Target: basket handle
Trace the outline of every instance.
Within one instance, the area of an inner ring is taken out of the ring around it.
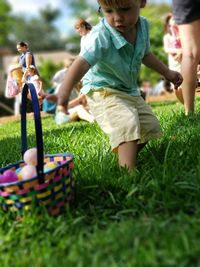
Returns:
[[[26,83],[23,88],[22,91],[22,97],[21,118],[21,147],[22,159],[24,154],[27,149],[27,133],[26,120],[27,102],[27,98],[28,90],[30,91],[32,99],[32,104],[34,115],[35,127],[36,137],[37,157],[37,166],[36,166],[38,177],[41,182],[44,182],[43,163],[43,143],[41,119],[40,114],[40,110],[39,106],[38,99],[34,85],[31,83]]]

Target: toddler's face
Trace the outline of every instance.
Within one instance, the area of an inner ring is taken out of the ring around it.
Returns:
[[[113,3],[111,3],[107,4],[107,1],[99,1],[100,5],[101,5],[102,11],[109,25],[114,28],[118,31],[123,34],[125,34],[133,30],[138,20],[141,5],[141,1],[139,0],[124,0],[120,1],[113,1]],[[114,3],[119,2],[116,4]]]

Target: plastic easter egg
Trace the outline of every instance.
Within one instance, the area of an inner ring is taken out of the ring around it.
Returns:
[[[28,149],[24,154],[24,157],[23,157],[26,164],[36,166],[37,164],[37,149],[35,148],[30,148],[32,149]]]
[[[25,165],[20,172],[20,176],[22,180],[24,180],[32,178],[36,176],[37,176],[37,174],[36,167],[32,165]]]
[[[22,180],[22,177],[21,172],[23,167],[19,167],[19,168],[15,170],[15,171],[17,175],[19,180]]]
[[[16,173],[14,172],[16,171],[10,170],[6,170],[3,174],[0,181],[2,183],[9,183],[18,181],[18,177]]]
[[[45,173],[57,167],[58,166],[57,163],[53,162],[47,162],[44,166],[44,173]]]
[[[17,174],[21,171],[23,167],[20,167],[16,169],[15,172]]]

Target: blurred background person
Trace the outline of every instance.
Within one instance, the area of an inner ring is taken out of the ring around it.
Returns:
[[[182,51],[180,37],[178,27],[174,20],[172,13],[168,13],[165,19],[164,28],[164,35],[163,39],[164,49],[168,56],[168,63],[169,69],[181,72],[181,67]],[[171,86],[173,89],[178,100],[183,104],[185,104],[184,103],[181,86],[175,90],[173,85],[171,83]]]
[[[17,51],[20,53],[19,59],[19,63],[22,67],[22,69],[23,73],[24,73],[29,70],[30,65],[34,65],[36,69],[36,73],[39,75],[38,71],[35,64],[35,59],[33,54],[29,49],[28,43],[21,41],[22,42],[18,42],[16,46]]]
[[[140,89],[141,93],[141,96],[146,100],[147,97],[151,95],[153,95],[152,86],[151,82],[147,80],[143,80],[145,81],[142,81]]]
[[[21,96],[20,91],[21,93],[22,87],[22,78],[23,74],[21,65],[19,63],[18,56],[14,56],[12,60],[8,70],[7,81],[6,80],[5,97],[8,98],[14,98],[14,115],[18,115],[20,114]]]
[[[57,109],[57,94],[66,74],[68,69],[73,62],[75,58],[73,58],[73,57],[66,61],[65,66],[64,68],[56,72],[52,79],[52,82],[55,89],[50,91],[52,92],[51,93],[47,92],[47,94],[44,94],[45,99],[43,101],[43,111],[48,113],[52,113],[55,114],[55,122],[58,124],[62,124],[67,123],[71,121],[84,120],[90,122],[94,122],[94,117],[91,113],[88,106],[85,95],[81,94],[80,92],[82,85],[81,81],[75,86],[70,95],[69,102],[68,107],[69,105],[68,115],[58,110]]]
[[[74,58],[72,57],[65,61],[64,66],[64,67],[56,72],[53,76],[51,82],[52,80],[52,88],[48,89],[44,96],[43,104],[42,108],[44,112],[52,114],[55,114],[57,105],[56,103],[57,101],[57,94],[59,90],[59,88],[61,84],[64,79],[65,75],[66,74],[69,67],[72,63],[74,60]],[[76,94],[73,96],[75,97],[78,95]]]
[[[43,100],[42,94],[43,95],[44,93],[42,87],[42,82],[40,78],[36,72],[36,67],[34,65],[30,65],[28,69],[24,74],[22,78],[22,82],[25,83],[32,83],[34,86],[38,97],[39,105],[41,105]],[[29,92],[28,95],[28,97],[31,101],[31,96]]]
[[[79,18],[75,23],[74,28],[75,26],[76,31],[80,34],[81,38],[80,45],[80,50],[83,47],[87,39],[86,38],[90,32],[92,28],[91,24],[90,24],[85,20],[83,18]]]

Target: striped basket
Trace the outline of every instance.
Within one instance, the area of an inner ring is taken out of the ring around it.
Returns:
[[[0,204],[3,210],[8,211],[15,211],[19,214],[22,214],[24,210],[30,209],[34,206],[42,205],[46,207],[50,215],[56,215],[60,213],[65,204],[70,202],[73,198],[73,184],[72,171],[74,166],[73,161],[73,155],[69,154],[59,154],[43,155],[43,147],[42,128],[39,107],[37,95],[33,84],[25,84],[23,89],[22,98],[21,127],[22,157],[27,149],[26,117],[26,112],[27,94],[29,89],[31,94],[33,107],[35,124],[37,152],[37,176],[32,178],[4,184],[0,184]],[[19,168],[24,166],[25,162],[23,160],[16,163],[12,164],[0,169],[0,174],[9,169],[14,171]],[[51,162],[57,163],[57,167],[44,173],[43,169],[44,163]]]

